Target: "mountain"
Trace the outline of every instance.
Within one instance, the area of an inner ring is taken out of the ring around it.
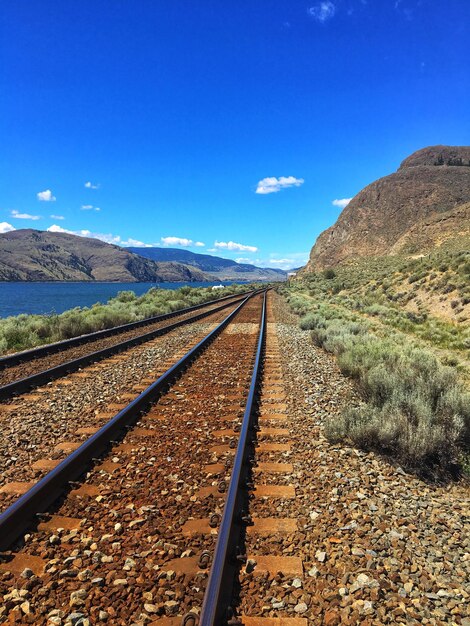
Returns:
[[[470,201],[448,211],[435,214],[418,222],[407,231],[392,247],[391,254],[406,254],[410,255],[429,252],[441,247],[465,250],[470,250]]]
[[[262,268],[249,264],[238,263],[232,260],[220,257],[205,254],[201,254],[179,249],[171,248],[147,247],[149,248],[135,247],[126,248],[135,253],[158,262],[167,261],[173,261],[186,264],[199,269],[208,274],[212,279],[225,280],[249,280],[254,281],[258,280],[281,281],[286,279],[287,274],[284,270],[269,268]]]
[[[470,201],[470,146],[433,146],[417,151],[403,161],[397,172],[373,182],[355,196],[342,212],[335,224],[322,233],[311,250],[310,259],[304,271],[320,270],[359,258],[395,254],[399,252],[413,249],[414,253],[424,252],[431,246],[440,245],[445,241],[447,246],[454,237],[461,237],[460,232],[469,229],[469,216],[465,204]]]
[[[158,263],[134,254],[126,249],[94,239],[62,233],[54,233],[27,229],[13,231],[0,235],[0,281],[101,281],[124,282],[155,282],[204,281],[210,279],[197,268],[173,262]]]

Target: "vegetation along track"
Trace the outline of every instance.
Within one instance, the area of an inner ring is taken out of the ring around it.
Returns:
[[[166,333],[182,325],[191,323],[242,300],[244,296],[231,296],[171,313],[75,338],[8,356],[0,360],[0,399],[5,399],[30,389],[97,361],[117,353]],[[177,321],[168,323],[168,319],[177,317]],[[145,332],[141,331],[145,326]]]
[[[195,348],[200,355],[196,361],[194,353],[176,364],[78,448],[79,442],[71,446],[75,451],[18,500],[0,518],[2,549],[9,547],[21,535],[14,552],[5,553],[1,566],[4,603],[0,611],[0,620],[36,624],[111,623],[116,624],[149,623],[149,619],[164,624],[180,623],[184,614],[201,606],[207,575],[207,560],[212,552],[223,504],[218,495],[228,478],[231,458],[247,399],[253,400],[252,366],[260,346],[260,324],[262,295],[255,295],[235,311]],[[35,530],[23,538],[22,533],[34,514],[43,510],[49,512]],[[93,468],[85,474],[86,465],[109,445],[111,439],[113,447],[103,462],[96,460]],[[79,477],[84,481],[62,496],[63,483]],[[118,434],[136,420],[136,427],[129,429],[120,443]],[[179,377],[168,390],[170,381]]]

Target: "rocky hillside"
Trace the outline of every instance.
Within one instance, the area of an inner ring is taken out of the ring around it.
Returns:
[[[451,210],[434,214],[418,222],[407,231],[392,247],[391,254],[425,254],[439,248],[466,250],[470,250],[470,201]]]
[[[157,247],[147,248],[139,248],[128,248],[133,252],[140,255],[159,262],[164,261],[174,261],[188,265],[199,269],[209,275],[212,280],[220,280],[281,281],[286,279],[287,273],[283,270],[275,268],[263,268],[244,263],[238,263],[231,259],[205,254],[194,253],[190,251],[172,248],[161,248]]]
[[[401,251],[424,253],[430,246],[439,245],[444,241],[448,244],[454,237],[461,237],[460,232],[469,230],[469,214],[465,204],[470,201],[470,146],[455,147],[445,146],[434,146],[419,150],[404,160],[397,172],[372,183],[355,196],[343,211],[335,224],[320,235],[312,249],[305,271],[313,271],[335,266],[343,262],[365,257],[395,254]]]
[[[11,231],[0,236],[0,280],[5,281],[102,281],[125,282],[156,282],[201,281],[208,280],[207,276],[196,268],[173,262],[157,263],[114,245],[108,244],[96,239],[80,237],[68,234],[46,232],[29,229]]]

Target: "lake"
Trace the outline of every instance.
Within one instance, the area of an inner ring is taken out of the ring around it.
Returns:
[[[32,314],[60,313],[68,309],[76,307],[89,307],[98,302],[104,303],[122,290],[133,290],[139,297],[153,286],[165,289],[177,289],[184,286],[199,287],[206,287],[220,284],[227,285],[232,284],[236,281],[217,281],[215,282],[139,283],[73,282],[0,282],[0,317],[6,317],[23,313]]]

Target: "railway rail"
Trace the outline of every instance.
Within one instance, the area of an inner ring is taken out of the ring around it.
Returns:
[[[166,626],[224,625],[228,624],[304,626],[306,619],[288,616],[287,621],[266,620],[250,615],[250,603],[244,601],[245,582],[257,557],[262,567],[284,569],[282,558],[270,566],[269,559],[246,554],[250,536],[286,530],[296,525],[294,521],[253,518],[250,512],[254,498],[292,497],[292,488],[270,483],[258,485],[259,477],[288,470],[287,464],[257,461],[255,456],[288,451],[288,444],[268,442],[270,437],[288,432],[275,427],[283,417],[282,388],[278,354],[269,347],[265,355],[266,338],[273,343],[273,331],[268,328],[265,294],[250,294],[217,327],[5,511],[0,517],[0,549],[6,552],[0,567],[3,577],[0,585],[8,600],[1,618],[17,619],[16,623],[53,624],[148,624]],[[27,594],[14,595],[21,576],[27,576]],[[35,531],[37,516],[47,511]]]
[[[151,324],[182,315],[213,305],[219,304],[224,301],[246,297],[251,291],[230,295],[167,313],[120,325],[53,343],[5,356],[0,358],[0,370],[17,364],[53,354],[75,346],[82,345],[98,339],[104,338],[146,326]]]
[[[185,309],[105,330],[8,356],[0,360],[0,400],[4,400],[25,392],[91,364],[167,333],[181,326],[196,322],[237,302],[241,302],[252,291],[241,295],[229,296]],[[180,318],[175,322],[165,325],[164,321],[174,318]],[[142,327],[153,327],[144,333],[139,332]],[[91,352],[89,345],[93,341],[95,345]],[[114,341],[115,336],[120,336],[120,341]],[[204,312],[193,313],[205,308]]]

